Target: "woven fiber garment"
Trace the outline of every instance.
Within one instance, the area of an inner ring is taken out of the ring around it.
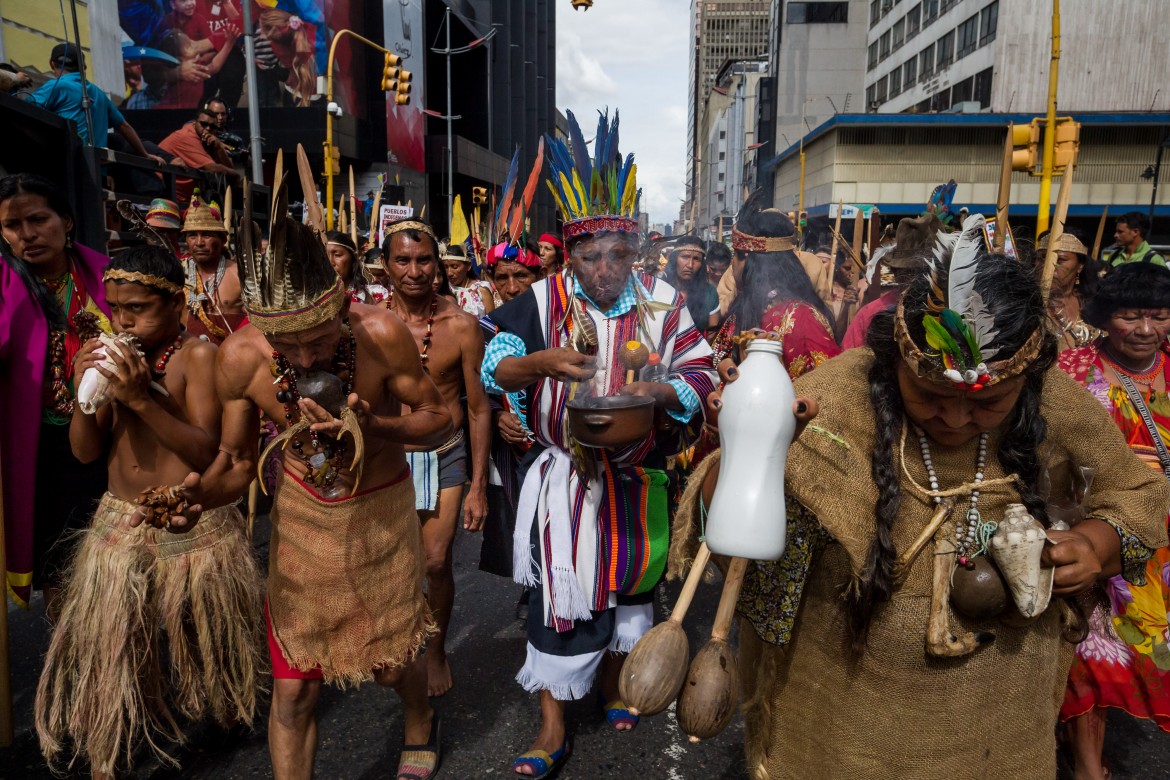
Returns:
[[[320,666],[326,681],[344,686],[372,680],[374,669],[402,667],[416,655],[435,628],[422,588],[425,561],[412,481],[408,471],[390,484],[365,490],[348,499],[324,500],[313,493],[301,481],[284,471],[274,502],[268,587],[268,602],[274,635],[284,657],[293,668],[307,671]]]

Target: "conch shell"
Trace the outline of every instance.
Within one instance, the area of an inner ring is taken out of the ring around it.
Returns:
[[[95,368],[91,367],[85,371],[78,385],[76,402],[84,413],[91,415],[114,398],[109,391],[110,380]],[[102,333],[98,336],[104,348],[100,350],[103,359],[100,365],[108,371],[116,373],[116,364],[107,354],[109,349],[114,349],[123,357],[128,359],[139,350],[137,339],[132,335],[125,333],[114,335]]]
[[[1004,517],[990,541],[990,553],[1007,583],[1020,614],[1028,620],[1044,612],[1050,602],[1056,569],[1041,567],[1041,558],[1047,539],[1045,530],[1041,524],[1031,516],[1023,505],[1013,504],[1008,506]]]

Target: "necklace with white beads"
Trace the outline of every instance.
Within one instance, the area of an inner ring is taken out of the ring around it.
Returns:
[[[959,564],[969,568],[973,565],[970,559],[982,549],[983,524],[981,515],[978,509],[980,494],[978,487],[983,483],[987,452],[988,432],[980,433],[974,480],[975,489],[971,493],[970,504],[966,514],[966,523],[956,523],[956,540]],[[939,483],[933,464],[932,457],[927,437],[924,432],[918,431],[918,438],[925,467],[927,471],[931,491],[937,493],[940,489]],[[936,505],[942,504],[942,497],[934,495],[933,500]]]

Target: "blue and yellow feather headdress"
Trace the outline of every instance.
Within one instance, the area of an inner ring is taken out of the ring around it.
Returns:
[[[550,176],[546,182],[564,218],[563,235],[566,240],[573,237],[607,231],[637,233],[641,191],[636,187],[636,169],[633,153],[623,160],[618,149],[619,116],[616,110],[611,124],[607,111],[599,113],[593,158],[589,156],[586,142],[574,114],[568,111],[569,146],[556,137],[548,136],[547,141]]]

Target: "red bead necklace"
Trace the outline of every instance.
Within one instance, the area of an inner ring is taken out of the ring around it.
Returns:
[[[438,304],[438,295],[434,293],[431,303],[430,313],[426,321],[427,326],[427,330],[422,342],[422,347],[420,351],[420,361],[424,372],[429,373],[428,361],[429,359],[429,349],[431,344],[433,333],[433,325]],[[393,312],[393,290],[391,290],[385,302],[387,310]]]
[[[152,370],[153,377],[155,381],[161,380],[165,375],[167,364],[175,352],[182,348],[183,335],[181,331],[173,343],[166,349],[156,362]]]

